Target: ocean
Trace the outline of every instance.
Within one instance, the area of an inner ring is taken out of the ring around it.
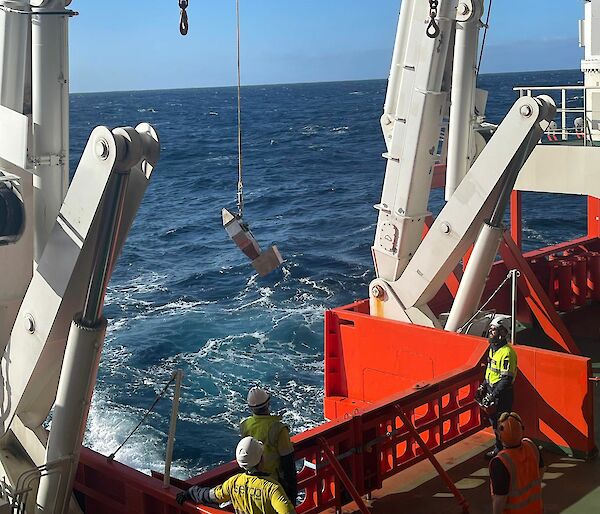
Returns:
[[[235,208],[237,173],[235,88],[216,88],[71,95],[71,167],[74,171],[90,131],[99,124],[111,127],[150,122],[161,137],[161,158],[114,273],[106,297],[105,312],[109,325],[84,444],[109,456],[133,429],[175,369],[183,369],[184,377],[172,473],[182,479],[233,458],[240,420],[247,415],[244,398],[250,386],[260,383],[274,393],[273,405],[294,434],[323,422],[323,311],[367,296],[367,285],[374,277],[370,251],[377,219],[373,205],[379,202],[385,166],[381,155],[385,148],[379,125],[387,81],[385,80],[243,87],[242,93],[245,217],[262,247],[276,242],[286,261],[280,269],[260,279],[241,252],[231,243],[221,225],[221,208]],[[527,194],[524,212],[524,247],[532,248],[585,234],[584,198]],[[162,469],[171,402],[166,398],[117,455],[115,459],[146,472]],[[513,84],[578,84],[583,79],[578,71],[481,75],[478,85],[489,91],[487,120],[499,123],[515,99]],[[431,194],[431,211],[439,211],[444,194],[439,189]],[[571,218],[575,208],[582,212],[581,220]]]

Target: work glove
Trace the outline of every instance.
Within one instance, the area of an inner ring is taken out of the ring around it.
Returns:
[[[177,495],[176,498],[176,502],[180,505],[181,505],[186,501],[191,499],[191,497],[188,490],[184,491],[180,491]]]
[[[495,405],[496,401],[496,399],[492,393],[488,393],[482,398],[481,402],[481,406],[486,409],[489,409]]]
[[[181,505],[186,501],[191,501],[195,503],[205,504],[209,504],[213,503],[210,492],[212,488],[208,487],[197,486],[193,486],[186,490],[187,491],[182,491],[177,494],[176,499],[177,503]]]
[[[478,401],[478,402],[482,400],[486,393],[486,391],[487,387],[485,382],[483,382],[477,389],[476,393],[475,394],[475,400]]]

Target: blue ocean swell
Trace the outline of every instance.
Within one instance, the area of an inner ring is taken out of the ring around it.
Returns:
[[[322,421],[323,373],[323,310],[367,296],[367,284],[374,277],[370,253],[377,216],[372,206],[379,201],[385,164],[380,154],[385,151],[379,123],[386,82],[372,81],[244,87],[243,96],[245,216],[263,247],[276,241],[286,261],[280,270],[260,279],[221,229],[220,208],[234,207],[237,176],[236,119],[235,89],[223,88],[71,95],[71,163],[73,170],[91,129],[100,123],[111,127],[148,121],[158,129],[161,139],[161,158],[112,278],[105,302],[109,326],[85,443],[106,455],[112,452],[132,429],[174,369],[181,368],[185,374],[173,473],[185,477],[232,457],[239,420],[245,415],[244,396],[249,387],[259,381],[275,391],[275,406],[295,433]],[[586,222],[567,219],[582,199],[533,196],[526,214],[526,243],[535,246],[584,232]],[[170,403],[161,402],[156,412],[116,458],[143,471],[162,467]],[[537,74],[481,76],[481,86],[491,86],[488,116],[498,122],[516,98],[511,89],[515,81],[579,80],[577,71],[557,75]],[[439,190],[432,195],[432,210],[442,205]]]

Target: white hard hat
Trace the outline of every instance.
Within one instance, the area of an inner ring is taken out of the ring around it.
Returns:
[[[489,328],[496,327],[496,328],[503,327],[507,332],[511,332],[511,316],[499,314],[494,317],[490,323]]]
[[[263,454],[263,443],[251,436],[244,437],[246,438],[241,439],[236,448],[236,459],[239,466],[245,470],[249,470],[256,467],[259,463]]]
[[[267,391],[260,387],[254,386],[249,390],[247,397],[247,402],[250,408],[255,409],[259,409],[266,406],[269,402],[271,397]]]

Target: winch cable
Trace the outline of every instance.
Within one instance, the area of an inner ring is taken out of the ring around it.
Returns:
[[[112,461],[119,450],[125,445],[132,435],[136,432],[166,393],[170,385],[175,381],[177,373],[173,373],[170,380],[166,383],[161,392],[157,395],[152,404],[147,410],[137,425],[129,434],[117,449],[110,454],[107,458],[108,461]]]
[[[236,42],[237,64],[237,133],[238,155],[238,172],[237,195],[237,205],[239,218],[242,218],[243,214],[244,201],[243,198],[243,181],[242,170],[243,166],[242,161],[242,137],[241,114],[241,75],[240,52],[240,25],[239,4],[239,0],[236,0]]]
[[[512,275],[512,270],[510,270],[506,277],[495,290],[483,305],[476,311],[474,315],[463,324],[457,331],[457,333],[462,333],[465,328],[476,318],[478,314],[480,314],[495,296],[507,282],[511,279]]]
[[[476,74],[478,79],[480,69],[486,40],[487,32],[489,27],[489,23],[492,5],[493,0],[489,0],[487,13],[484,31],[484,34],[482,40],[482,44],[478,61],[477,70]]]

